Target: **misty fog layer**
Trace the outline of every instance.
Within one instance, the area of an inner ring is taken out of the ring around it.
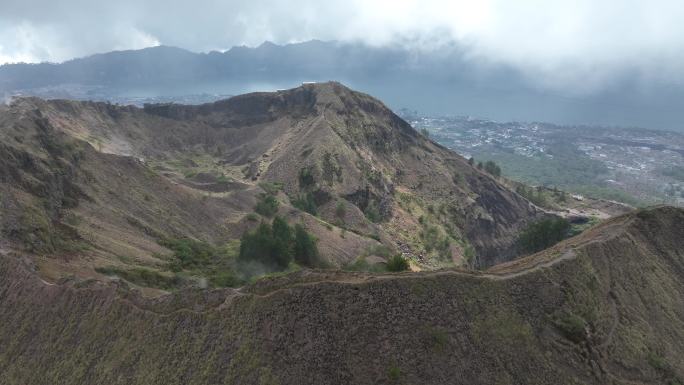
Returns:
[[[454,45],[435,53],[416,55],[415,51],[398,46],[376,47],[363,44],[313,41],[280,46],[267,42],[255,48],[238,47],[222,53],[199,54],[181,49],[162,46],[135,51],[113,52],[58,64],[0,65],[0,95],[19,93],[49,97],[125,101],[133,97],[178,96],[193,94],[232,95],[256,91],[270,91],[298,86],[301,82],[336,80],[381,99],[394,109],[407,108],[431,115],[468,115],[505,121],[545,121],[564,124],[600,124],[681,130],[684,116],[678,102],[684,99],[684,88],[671,83],[655,81],[645,84],[637,77],[625,76],[589,93],[578,92],[574,89],[544,88],[517,67],[501,64],[496,65],[472,59],[468,53]]]

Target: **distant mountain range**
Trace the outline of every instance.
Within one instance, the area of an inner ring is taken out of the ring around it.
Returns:
[[[335,82],[323,82],[275,92],[252,93],[202,105],[148,104],[142,108],[99,102],[15,98],[0,111],[0,384],[237,385],[504,384],[573,385],[684,384],[684,209],[664,206],[635,210],[624,206],[554,193],[556,209],[536,206],[542,191],[508,183],[486,164],[482,167],[433,142],[376,99]],[[125,66],[111,66],[120,84],[127,82]],[[550,242],[572,236],[542,251]],[[91,72],[94,78],[115,77]],[[149,78],[162,78],[150,69]]]
[[[131,51],[118,51],[95,55],[58,64],[12,64],[0,66],[0,95],[24,94],[52,97],[121,101],[131,97],[150,97],[197,94],[238,94],[251,91],[288,88],[306,81],[337,80],[383,99],[393,108],[409,108],[428,114],[485,116],[496,120],[545,121],[567,124],[594,124],[644,127],[683,131],[684,114],[678,102],[684,99],[684,88],[666,84],[645,85],[636,80],[625,80],[600,92],[583,96],[560,92],[545,91],[517,70],[503,65],[484,64],[471,58],[458,48],[427,54],[396,47],[381,48],[349,43],[310,41],[282,46],[267,42],[255,48],[236,47],[224,52],[194,53],[183,49],[163,46]]]

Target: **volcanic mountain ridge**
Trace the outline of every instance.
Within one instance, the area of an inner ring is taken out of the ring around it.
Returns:
[[[70,275],[101,278],[93,269],[109,267],[162,269],[170,257],[168,247],[161,240],[190,238],[218,245],[232,242],[263,220],[253,209],[266,194],[278,200],[278,214],[292,223],[301,223],[317,238],[321,255],[330,266],[346,266],[362,258],[381,260],[400,251],[413,262],[414,268],[427,270],[451,266],[485,267],[516,257],[516,238],[522,227],[546,214],[491,176],[471,166],[465,159],[422,136],[377,100],[336,83],[308,84],[287,91],[248,94],[209,104],[190,106],[172,104],[150,105],[140,108],[103,103],[29,98],[15,99],[11,105],[0,107],[0,180],[3,247],[35,255],[45,277],[54,280]]]

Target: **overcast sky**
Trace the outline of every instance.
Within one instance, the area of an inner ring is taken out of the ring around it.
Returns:
[[[375,45],[399,44],[414,49],[435,49],[454,43],[461,45],[472,59],[509,64],[538,79],[541,85],[587,85],[598,87],[625,73],[636,74],[645,81],[683,82],[684,78],[684,0],[485,0],[477,1],[447,0],[394,0],[388,1],[354,0],[221,1],[217,0],[0,0],[0,63],[15,62],[61,61],[95,53],[121,49],[135,49],[162,44],[176,46],[195,51],[224,50],[236,45],[256,46],[266,40],[281,43],[304,41],[312,39],[350,41],[359,41]]]

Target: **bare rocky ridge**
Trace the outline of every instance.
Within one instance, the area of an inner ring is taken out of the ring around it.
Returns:
[[[239,290],[193,290],[146,300],[123,284],[71,280],[48,285],[37,276],[30,261],[18,255],[1,255],[0,265],[0,383],[219,384],[372,384],[380,383],[465,384],[678,384],[684,377],[684,241],[684,210],[662,207],[631,213],[614,219],[543,252],[479,273],[452,271],[375,275],[353,273],[308,271],[262,281]]]
[[[60,255],[62,259],[42,259],[43,271],[54,279],[74,272],[86,278],[88,269],[112,262],[153,266],[163,263],[158,257],[167,251],[157,243],[162,237],[190,237],[218,243],[236,238],[259,222],[248,220],[264,183],[281,184],[281,214],[293,221],[302,221],[319,239],[319,248],[328,262],[340,267],[381,244],[395,252],[402,251],[425,269],[457,265],[484,267],[516,257],[514,243],[520,229],[543,213],[485,173],[472,168],[464,159],[418,134],[379,101],[335,83],[307,84],[285,92],[248,94],[200,106],[150,105],[140,108],[99,103],[24,98],[0,109],[2,210],[3,234],[17,249],[40,255]],[[294,201],[303,197],[316,203],[319,219],[293,207]]]

